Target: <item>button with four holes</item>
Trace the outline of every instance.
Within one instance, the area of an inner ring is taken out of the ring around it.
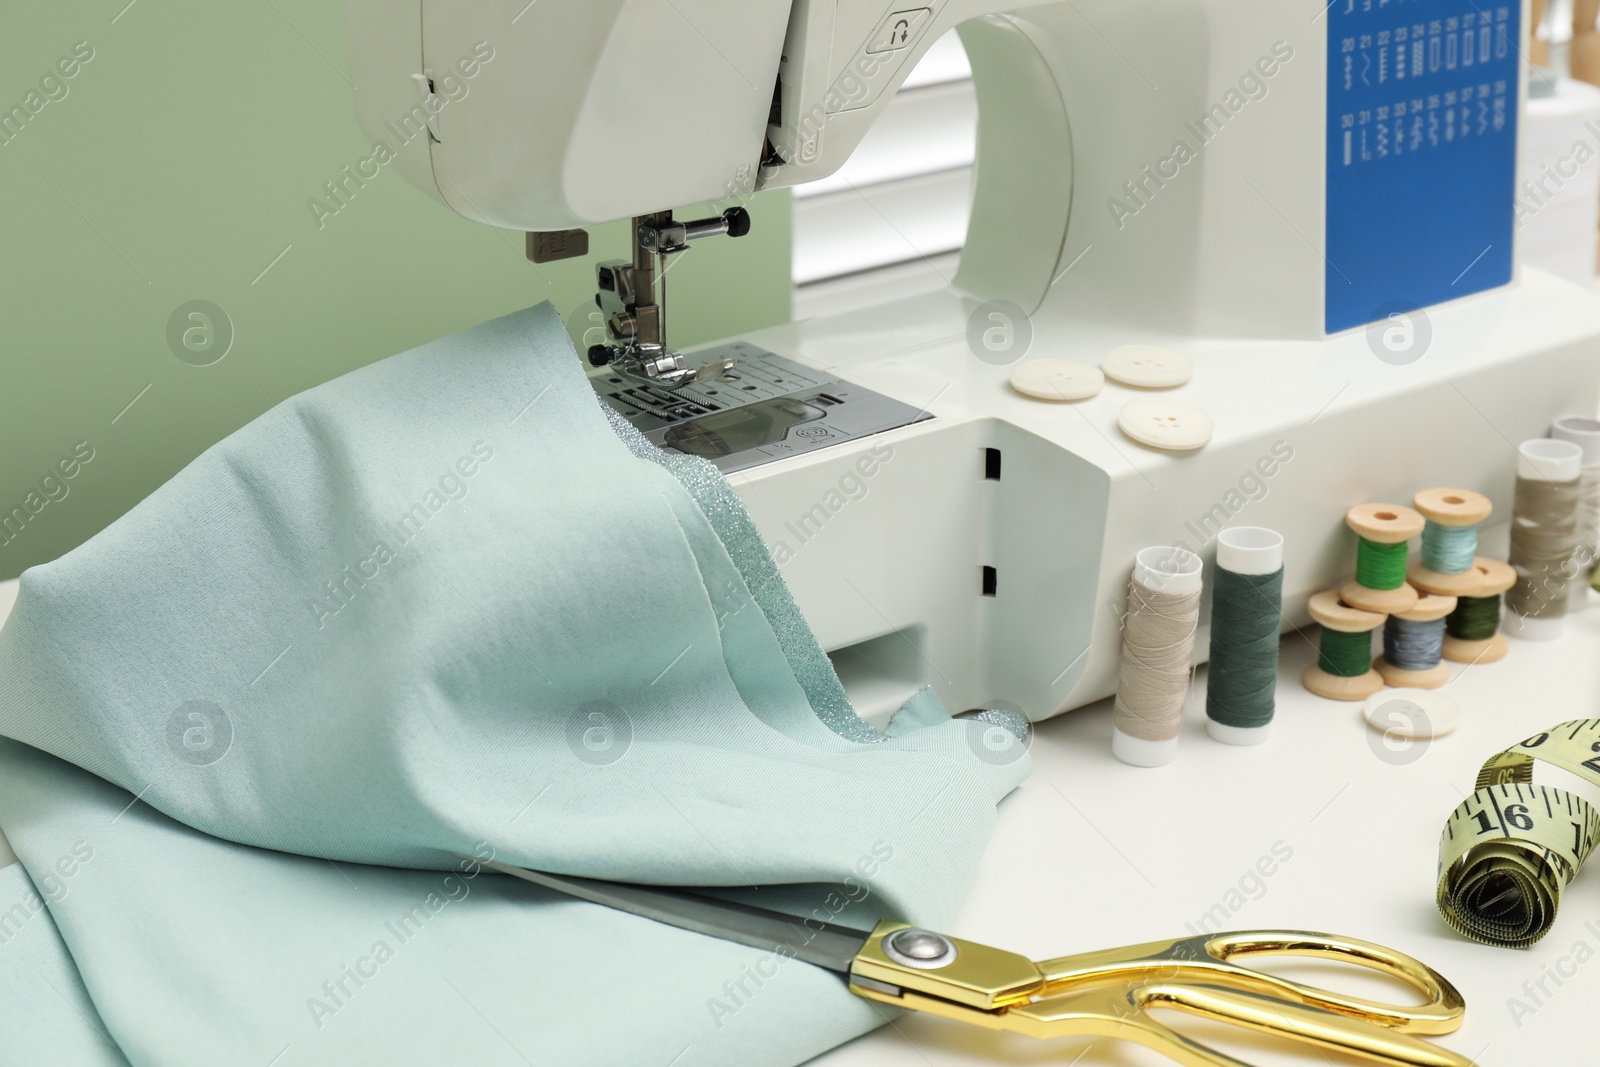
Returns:
[[[1011,375],[1011,385],[1019,392],[1032,398],[1053,401],[1068,401],[1086,399],[1098,393],[1103,386],[1104,376],[1100,369],[1083,363],[1059,359],[1035,359],[1016,364]]]
[[[1215,426],[1210,415],[1200,408],[1179,401],[1159,398],[1131,400],[1119,413],[1118,424],[1124,433],[1137,442],[1155,448],[1177,451],[1198,449],[1209,442]]]
[[[1147,388],[1169,388],[1187,383],[1193,375],[1194,367],[1192,357],[1179,350],[1161,346],[1141,344],[1129,344],[1111,348],[1102,358],[1101,369],[1108,378],[1125,385]]]
[[[1460,708],[1455,701],[1438,690],[1406,689],[1403,694],[1393,689],[1386,689],[1369,698],[1364,707],[1364,715],[1369,725],[1388,736],[1404,739],[1427,739],[1447,734],[1456,728],[1460,720]]]

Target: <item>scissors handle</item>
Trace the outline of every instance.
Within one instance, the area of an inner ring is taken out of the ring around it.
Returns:
[[[1464,998],[1446,978],[1420,960],[1385,946],[1354,938],[1300,931],[1253,931],[1222,934],[1206,940],[1208,952],[1225,963],[1262,957],[1305,957],[1359,965],[1403,981],[1427,998],[1422,1004],[1412,1006],[1384,1003],[1307,985],[1249,968],[1249,973],[1270,982],[1274,995],[1290,994],[1304,1004],[1352,1016],[1407,1033],[1435,1035],[1453,1032],[1460,1026],[1465,1008]]]
[[[1399,1032],[1433,1035],[1448,1033],[1458,1028],[1465,1008],[1462,996],[1448,980],[1421,961],[1393,949],[1358,939],[1306,931],[1278,930],[1223,933],[1153,943],[1039,962],[1048,990],[1061,991],[1110,978],[1136,979],[1157,983],[1185,980],[1277,998],[1358,1019]],[[1425,997],[1424,1003],[1412,1006],[1384,1003],[1312,986],[1247,966],[1239,962],[1263,957],[1301,957],[1361,965],[1407,983]]]
[[[1154,1008],[1173,1009],[1198,1018],[1234,1025],[1295,1043],[1343,1053],[1390,1067],[1473,1067],[1473,1061],[1417,1037],[1314,1006],[1289,1003],[1277,997],[1187,981],[1148,984],[1110,981],[1006,1009],[1006,1029],[1039,1037],[1089,1035],[1134,1041],[1161,1053],[1186,1067],[1252,1067],[1245,1061],[1209,1047],[1157,1021],[1147,1013]]]
[[[1129,1040],[1157,1050],[1188,1067],[1250,1067],[1245,1062],[1195,1041],[1152,1017],[1151,1009],[1164,1008],[1396,1067],[1472,1067],[1472,1061],[1411,1035],[1449,1032],[1458,1027],[1465,1006],[1457,990],[1433,969],[1402,953],[1357,939],[1299,931],[1258,931],[1200,936],[1099,951],[1035,963],[1013,953],[924,931],[915,933],[945,942],[947,957],[906,960],[885,951],[885,940],[907,929],[904,923],[883,921],[851,964],[851,990],[863,997],[984,1027],[1044,1039],[1078,1035]],[[1296,956],[1356,963],[1408,982],[1428,1000],[1417,1007],[1379,1003],[1305,985],[1233,961],[1265,956]]]

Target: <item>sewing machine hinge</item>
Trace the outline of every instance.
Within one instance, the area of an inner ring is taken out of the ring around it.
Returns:
[[[536,264],[548,263],[587,255],[589,251],[589,234],[584,228],[526,233],[525,255],[528,260]]]

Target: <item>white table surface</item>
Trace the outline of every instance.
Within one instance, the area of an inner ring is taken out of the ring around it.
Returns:
[[[1260,748],[1232,748],[1212,742],[1204,730],[1203,671],[1189,704],[1181,752],[1175,764],[1152,770],[1125,766],[1110,756],[1111,712],[1107,701],[1038,725],[1033,742],[1034,774],[1001,806],[999,824],[961,914],[947,933],[1041,958],[1185,935],[1279,841],[1294,854],[1229,921],[1229,929],[1296,928],[1338,933],[1386,944],[1421,958],[1456,984],[1468,1002],[1464,1027],[1439,1042],[1490,1067],[1591,1064],[1597,1062],[1595,1014],[1600,1012],[1600,869],[1585,869],[1569,889],[1553,931],[1529,951],[1494,948],[1467,942],[1447,929],[1433,904],[1438,841],[1449,812],[1470,793],[1478,768],[1487,757],[1557,722],[1600,716],[1600,596],[1589,610],[1569,618],[1564,637],[1548,644],[1513,640],[1511,654],[1500,663],[1455,669],[1447,691],[1462,707],[1462,723],[1455,733],[1382,760],[1383,739],[1360,719],[1360,705],[1320,700],[1297,681],[1314,656],[1315,631],[1284,637],[1273,737]],[[1063,1039],[1054,1043],[991,1033],[929,1017],[908,1017],[813,1061],[812,1067],[945,1067],[1004,1064],[1122,1067],[1173,1062],[1124,1042]],[[1357,1063],[1312,1051],[1297,1058],[1248,1039],[1232,1049],[1253,1064]],[[1558,964],[1573,975],[1535,1006],[1521,988]],[[1191,1027],[1169,1012],[1163,1015],[1208,1042],[1225,1030]],[[1356,982],[1349,989],[1395,1001],[1404,995]],[[1296,978],[1329,984],[1328,967],[1294,971]],[[1540,765],[1535,781],[1564,785],[1561,772]],[[1516,996],[1535,1010],[1514,1017],[1507,999]]]
[[[1302,690],[1297,678],[1314,657],[1314,634],[1285,636],[1273,739],[1259,748],[1232,748],[1212,742],[1204,731],[1203,670],[1191,697],[1179,759],[1164,769],[1126,767],[1111,757],[1109,701],[1039,724],[1033,739],[1033,776],[1001,805],[998,827],[952,934],[1041,958],[1183,935],[1248,876],[1275,845],[1293,854],[1230,916],[1228,928],[1297,928],[1335,932],[1387,944],[1421,958],[1451,979],[1468,1000],[1466,1024],[1441,1042],[1487,1067],[1595,1063],[1593,1011],[1600,1007],[1600,872],[1586,869],[1571,887],[1551,935],[1528,951],[1472,945],[1446,929],[1433,904],[1438,839],[1448,813],[1467,795],[1483,759],[1556,722],[1600,715],[1600,605],[1569,618],[1565,636],[1551,643],[1515,642],[1506,661],[1456,670],[1447,692],[1462,706],[1462,726],[1451,735],[1395,753],[1360,719],[1360,705],[1323,701]],[[947,1067],[1006,1064],[1124,1067],[1172,1062],[1126,1043],[1067,1039],[1052,1043],[999,1035],[932,1018],[908,1017],[813,1061],[812,1067]],[[1255,1064],[1354,1063],[1338,1057],[1292,1057],[1248,1038],[1231,1046]],[[1571,975],[1535,1003],[1522,987],[1558,967]],[[11,608],[16,583],[0,581],[0,623]],[[1357,980],[1347,988],[1373,996],[1404,995]],[[1293,974],[1323,983],[1329,976],[1324,968]],[[1223,1036],[1221,1029],[1188,1027],[1205,1040]],[[1541,766],[1538,781],[1566,784]],[[1534,1010],[1512,1014],[1511,997]],[[0,865],[13,860],[0,837]]]

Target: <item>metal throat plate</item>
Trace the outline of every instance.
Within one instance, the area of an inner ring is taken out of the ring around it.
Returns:
[[[719,379],[670,389],[626,375],[602,373],[591,377],[591,383],[601,397],[664,451],[701,455],[727,474],[919,422],[930,417],[927,412],[823,372],[808,368],[747,342],[735,342],[690,354],[687,359],[695,366],[731,358],[736,364]]]

